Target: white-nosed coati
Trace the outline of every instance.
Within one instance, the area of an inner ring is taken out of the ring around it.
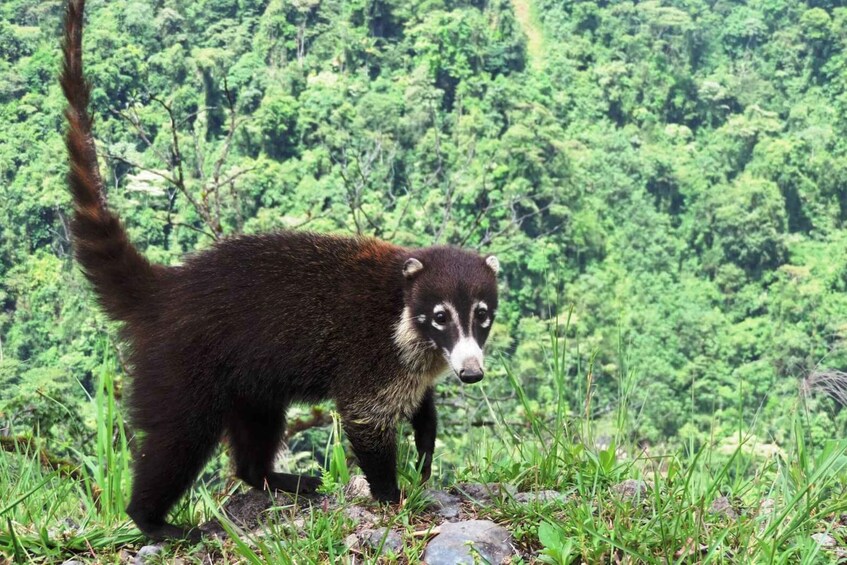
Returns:
[[[425,480],[430,474],[437,425],[432,385],[449,366],[466,383],[479,381],[483,375],[482,351],[497,308],[497,259],[447,247],[408,249],[373,239],[287,232],[227,239],[173,267],[150,264],[130,243],[119,218],[106,207],[88,109],[89,91],[82,69],[83,0],[69,0],[61,84],[69,104],[66,114],[69,125],[66,142],[70,158],[69,184],[75,207],[72,229],[76,255],[108,316],[123,323],[123,335],[130,347],[131,383],[129,402],[133,424],[144,432],[135,460],[133,492],[127,512],[141,530],[154,539],[196,534],[166,523],[166,513],[190,485],[224,434],[232,447],[238,477],[254,487],[294,492],[310,492],[320,485],[319,478],[276,473],[272,467],[284,431],[286,407],[292,402],[334,399],[345,430],[376,499],[396,503],[400,497],[396,476],[396,425],[401,418],[410,418]]]

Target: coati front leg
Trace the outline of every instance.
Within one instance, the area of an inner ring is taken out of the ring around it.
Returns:
[[[229,435],[236,462],[236,474],[245,482],[258,490],[275,490],[292,493],[306,494],[315,492],[321,484],[320,478],[311,476],[274,472],[273,466],[285,429],[285,407],[259,407],[254,404],[248,405],[241,402],[233,412],[229,422]]]
[[[412,417],[411,421],[415,436],[415,443],[418,454],[418,460],[417,464],[421,471],[421,478],[422,482],[428,481],[430,477],[437,429],[437,416],[434,398],[434,391],[431,387],[425,394],[420,406]]]
[[[344,429],[351,443],[360,466],[368,481],[372,496],[379,502],[399,503],[400,499],[400,491],[398,487],[396,473],[396,427],[386,422],[376,421],[371,421],[366,418],[358,418],[348,415],[343,418]]]

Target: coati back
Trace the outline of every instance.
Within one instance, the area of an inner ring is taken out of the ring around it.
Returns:
[[[286,410],[291,402],[334,399],[355,454],[377,500],[396,503],[400,498],[396,477],[396,425],[401,418],[411,419],[425,481],[430,474],[437,424],[432,390],[437,377],[449,368],[465,383],[483,378],[483,350],[497,307],[497,259],[449,247],[407,249],[374,239],[287,232],[231,238],[188,258],[181,267],[151,265],[129,241],[121,221],[106,206],[88,111],[89,89],[82,70],[82,29],[84,0],[71,0],[67,11],[61,84],[67,99],[69,184],[75,202],[72,229],[76,256],[109,317],[123,322],[132,376],[128,403],[133,424],[144,433],[134,464],[134,484],[128,513],[142,531],[154,538],[197,536],[165,521],[167,512],[189,487],[224,434],[232,448],[237,475],[253,487],[303,493],[316,490],[319,478],[273,472],[273,462],[284,432]]]

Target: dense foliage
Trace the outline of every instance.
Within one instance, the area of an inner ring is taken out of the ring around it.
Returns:
[[[568,347],[572,412],[582,414],[586,386],[592,386],[591,415],[603,419],[627,390],[630,440],[704,439],[759,422],[758,433],[780,443],[788,426],[792,399],[814,368],[847,366],[847,232],[847,9],[822,0],[515,1],[407,0],[90,0],[85,44],[99,146],[111,204],[128,223],[133,239],[154,260],[170,263],[229,234],[289,228],[375,235],[406,246],[452,242],[499,254],[505,299],[493,341],[498,352],[525,387],[537,409],[544,411],[551,347]],[[56,82],[62,3],[55,0],[3,0],[0,10],[0,429],[5,434],[35,433],[59,445],[73,445],[92,433],[82,405],[105,359],[120,358],[114,332],[93,307],[87,286],[70,259],[61,95]],[[814,433],[827,438],[844,429],[845,413],[825,393],[811,396]],[[507,395],[507,379],[494,377],[485,384],[489,396]],[[474,415],[474,392],[456,400]]]

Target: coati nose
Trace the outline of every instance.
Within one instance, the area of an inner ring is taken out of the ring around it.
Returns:
[[[482,380],[484,376],[484,372],[480,369],[474,368],[470,368],[464,369],[464,368],[459,371],[459,377],[461,381],[465,383],[470,384],[478,382]]]

